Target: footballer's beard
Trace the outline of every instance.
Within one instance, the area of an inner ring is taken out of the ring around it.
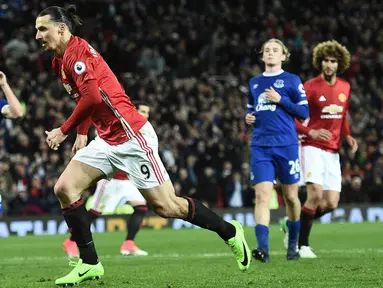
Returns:
[[[323,74],[322,72],[324,80],[328,82],[331,82],[331,79],[332,81],[335,76],[336,78],[336,72],[332,70],[330,73],[325,71],[323,71]]]

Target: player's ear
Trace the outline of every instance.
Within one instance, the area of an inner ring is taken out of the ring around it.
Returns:
[[[58,23],[59,32],[60,34],[64,34],[64,33],[66,26],[64,23],[60,23],[59,25]]]
[[[282,62],[286,61],[286,54],[283,54],[281,58]]]

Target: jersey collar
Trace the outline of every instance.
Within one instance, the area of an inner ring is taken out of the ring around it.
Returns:
[[[263,72],[262,75],[266,77],[278,76],[279,75],[283,73],[284,71],[282,68],[280,71],[274,72]]]

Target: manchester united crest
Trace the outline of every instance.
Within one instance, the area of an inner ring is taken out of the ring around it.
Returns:
[[[340,93],[338,97],[339,101],[343,103],[346,101],[347,97],[345,94],[341,93]]]

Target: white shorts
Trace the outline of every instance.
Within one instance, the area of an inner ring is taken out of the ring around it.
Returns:
[[[98,136],[85,147],[76,153],[73,159],[99,169],[109,178],[113,176],[117,170],[121,170],[127,174],[131,182],[139,189],[147,189],[158,186],[162,184],[170,178],[159,156],[158,149],[158,138],[151,124],[148,121],[133,138],[128,141],[118,145],[111,145],[107,143]]]
[[[302,149],[302,167],[304,179],[305,183],[309,183],[308,182],[321,185],[324,191],[328,190],[341,192],[342,180],[339,154],[325,151],[321,149],[311,146],[304,146]]]
[[[92,209],[98,212],[109,213],[114,213],[117,207],[123,205],[129,201],[138,201],[147,203],[145,199],[136,187],[128,180],[111,179],[110,181],[105,179],[98,181],[96,190],[93,197]]]

